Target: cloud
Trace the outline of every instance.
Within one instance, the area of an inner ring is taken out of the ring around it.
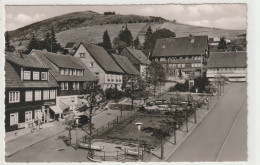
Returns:
[[[39,21],[45,18],[45,15],[43,14],[35,14],[35,15],[31,17],[27,15],[23,14],[18,14],[15,18],[14,16],[14,20],[21,23],[31,23]]]

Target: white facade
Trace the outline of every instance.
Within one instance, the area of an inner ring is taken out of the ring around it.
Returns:
[[[213,81],[215,77],[215,76],[220,75],[222,75],[228,78],[229,81],[246,81],[247,69],[245,68],[210,68],[208,69],[207,70],[207,76],[211,82],[212,81]]]
[[[94,60],[90,54],[82,44],[81,43],[74,55],[74,57],[77,57],[81,59],[81,60],[85,65],[99,81],[99,83],[103,88],[104,90],[111,87],[113,88],[117,87],[118,90],[121,90],[122,84],[122,75],[118,74],[112,74],[106,73],[98,63]],[[84,56],[81,55],[84,54]],[[87,74],[86,76],[88,76]],[[110,77],[110,81],[109,79]]]

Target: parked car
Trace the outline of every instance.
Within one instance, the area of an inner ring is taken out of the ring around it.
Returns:
[[[77,117],[80,117],[78,123],[79,121],[78,126],[79,127],[83,126],[89,123],[89,117],[86,115],[80,115]],[[76,120],[74,120],[74,124],[71,126],[76,127],[77,127]]]

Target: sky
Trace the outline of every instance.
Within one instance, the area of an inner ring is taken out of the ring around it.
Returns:
[[[245,4],[213,4],[191,5],[171,5],[126,5],[122,6],[118,5],[110,6],[47,6],[5,6],[5,30],[13,30],[30,24],[36,22],[56,16],[68,13],[82,11],[91,10],[99,13],[103,13],[106,11],[114,11],[118,14],[131,14],[147,16],[159,16],[166,19],[173,20],[177,20],[177,22],[182,23],[199,26],[220,28],[225,29],[242,30],[246,30],[247,24],[246,18],[247,16],[247,8]]]

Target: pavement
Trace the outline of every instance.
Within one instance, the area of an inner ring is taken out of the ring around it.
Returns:
[[[246,83],[231,83],[230,88],[223,96],[219,103],[215,107],[203,120],[194,130],[187,138],[178,148],[175,152],[166,157],[166,162],[179,162],[212,161],[246,161],[247,157],[246,152],[247,152],[246,145],[246,102]],[[242,131],[239,131],[241,127]],[[233,146],[234,144],[239,146]]]
[[[71,147],[66,146],[64,142],[59,138],[63,136],[68,136],[68,131],[64,131],[66,126],[59,122],[54,122],[55,126],[51,127],[47,129],[36,130],[34,133],[26,134],[20,137],[13,140],[8,141],[5,146],[6,148],[6,157],[5,155],[6,162],[77,162],[88,161],[86,157],[86,151],[82,150],[78,150],[77,152]],[[107,110],[97,114],[93,118],[93,123],[95,128],[97,129],[105,125],[109,122],[115,119],[116,117],[121,115],[121,112],[118,110]],[[77,129],[77,134],[78,138],[83,137],[86,133],[80,129]],[[72,134],[72,142],[75,142],[76,136],[76,132],[74,129],[71,134]],[[127,111],[123,111],[123,114],[128,112]]]

